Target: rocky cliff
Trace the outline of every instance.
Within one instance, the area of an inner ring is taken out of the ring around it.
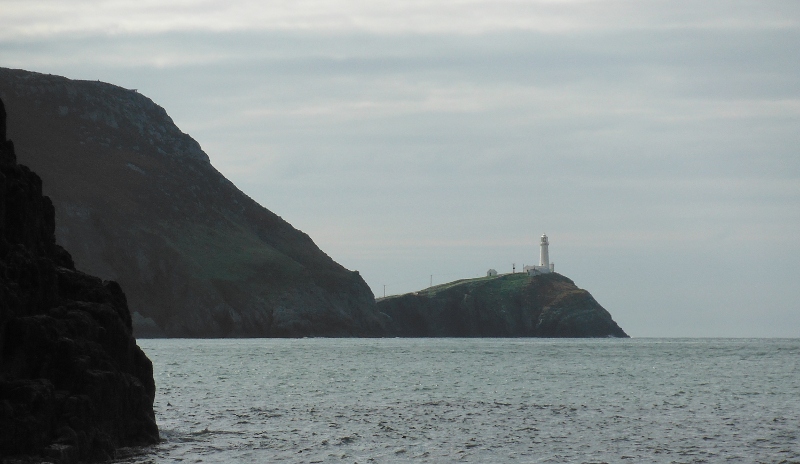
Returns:
[[[71,251],[77,267],[103,278],[119,281],[127,293],[136,336],[218,337],[241,336],[368,336],[384,334],[384,319],[376,310],[372,292],[357,272],[348,271],[322,252],[309,237],[242,193],[212,166],[196,141],[178,129],[163,109],[138,92],[100,82],[71,80],[61,77],[0,68],[0,94],[13,118],[9,124],[8,133],[17,142],[19,159],[40,174],[55,207],[57,241]]]
[[[629,337],[614,321],[611,316],[586,290],[580,289],[569,279],[559,274],[545,274],[533,277],[521,273],[458,281],[434,287],[415,293],[378,299],[378,309],[391,317],[393,335],[405,337]]]
[[[42,180],[26,167],[17,164],[14,145],[6,139],[6,112],[0,100],[0,457],[5,462],[15,462],[17,457],[26,462],[73,462],[111,458],[116,447],[155,443],[159,436],[152,409],[155,391],[151,364],[133,339],[131,318],[123,292],[116,282],[102,280],[76,270],[70,255],[55,242],[54,206],[42,193]]]

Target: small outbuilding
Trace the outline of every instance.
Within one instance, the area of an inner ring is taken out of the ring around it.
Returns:
[[[486,276],[489,277],[493,277],[498,275],[498,272],[494,269],[489,269],[487,272]]]

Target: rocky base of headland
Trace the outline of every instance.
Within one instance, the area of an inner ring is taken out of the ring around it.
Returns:
[[[42,180],[26,167],[17,164],[13,143],[6,140],[6,112],[0,100],[0,459],[3,463],[26,462],[71,463],[111,459],[118,447],[151,444],[159,440],[153,409],[155,389],[150,361],[137,345],[132,333],[131,317],[124,294],[116,282],[102,280],[76,270],[69,254],[55,242],[54,208],[49,198],[42,196]]]
[[[569,279],[559,274],[544,274],[532,277],[521,273],[458,281],[433,287],[419,292],[379,299],[377,303],[378,309],[390,317],[394,336],[404,337],[628,337],[611,316],[587,291],[579,288]]]

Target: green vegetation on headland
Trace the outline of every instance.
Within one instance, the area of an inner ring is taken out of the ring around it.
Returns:
[[[377,301],[378,309],[392,318],[390,325],[396,336],[417,337],[624,337],[628,336],[613,320],[610,314],[585,290],[579,288],[569,279],[556,273],[533,276],[520,273],[461,280],[428,288],[417,292],[383,298]]]

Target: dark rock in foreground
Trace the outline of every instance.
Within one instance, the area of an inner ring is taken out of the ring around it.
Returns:
[[[629,337],[614,321],[610,314],[585,290],[579,289],[569,278],[553,273],[530,277],[526,274],[514,274],[458,281],[434,287],[415,293],[379,299],[377,304],[379,310],[391,317],[394,335],[404,337]]]
[[[13,144],[6,140],[5,108],[0,100],[0,458],[5,462],[52,462],[63,463],[109,459],[117,447],[150,444],[159,441],[153,410],[155,389],[151,362],[137,345],[132,335],[132,323],[125,296],[117,282],[102,280],[75,270],[71,256],[55,242],[54,208],[49,198],[42,195],[42,181],[35,173],[17,163]]]
[[[384,334],[384,321],[375,308],[373,293],[358,273],[345,269],[320,250],[310,237],[255,202],[218,172],[195,140],[178,129],[164,109],[136,91],[97,81],[81,81],[26,71],[0,68],[0,94],[15,117],[8,125],[9,136],[17,142],[19,160],[40,174],[56,209],[58,243],[71,251],[77,267],[105,279],[116,280],[126,289],[136,336],[165,337],[288,337],[311,336],[378,336]]]

